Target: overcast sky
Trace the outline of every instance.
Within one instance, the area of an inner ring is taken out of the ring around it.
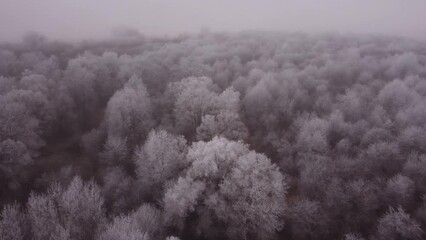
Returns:
[[[0,0],[0,40],[13,41],[19,39],[27,32],[34,31],[55,39],[68,39],[73,40],[108,37],[113,28],[127,26],[138,30],[145,35],[173,35],[185,32],[196,32],[203,28],[208,28],[214,31],[271,30],[277,30],[311,32],[325,32],[334,31],[344,33],[381,33],[391,35],[406,36],[426,40],[426,0]]]

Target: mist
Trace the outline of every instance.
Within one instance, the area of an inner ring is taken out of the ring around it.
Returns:
[[[426,47],[423,11],[426,3],[413,0],[404,2],[394,1],[235,1],[88,1],[76,0],[0,1],[0,240],[225,240],[426,240]]]
[[[402,1],[398,0],[379,0],[375,1],[361,0],[318,0],[267,0],[263,1],[245,0],[207,0],[203,1],[195,0],[85,0],[54,0],[30,1],[0,0],[0,41],[14,41],[19,39],[27,32],[34,31],[53,39],[68,40],[97,39],[109,37],[112,29],[124,27],[135,29],[147,36],[173,36],[183,33],[193,33],[205,29],[231,32],[249,30],[266,30],[300,32],[309,32],[370,33],[392,35],[426,40],[426,32],[424,14],[426,7],[426,2],[421,0]]]

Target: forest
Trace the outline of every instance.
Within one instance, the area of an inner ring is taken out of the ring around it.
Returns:
[[[255,31],[228,33],[206,31],[169,37],[147,37],[134,32],[120,32],[108,39],[74,42],[54,41],[36,33],[26,34],[19,43],[0,43],[0,239],[5,240],[267,240],[279,239],[300,240],[422,240],[426,234],[426,42],[397,37],[363,34],[314,34]]]

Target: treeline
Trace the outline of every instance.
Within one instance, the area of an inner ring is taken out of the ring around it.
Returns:
[[[426,43],[390,37],[372,36],[284,34],[268,32],[246,32],[234,34],[204,32],[200,34],[161,39],[128,36],[97,42],[67,43],[50,41],[36,34],[27,35],[21,43],[0,44],[0,235],[2,239],[149,240],[204,239],[332,239],[361,240],[424,239],[426,227]]]

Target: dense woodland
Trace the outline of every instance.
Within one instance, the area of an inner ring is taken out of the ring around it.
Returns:
[[[114,240],[267,239],[418,240],[426,238],[426,43],[386,36],[322,34],[316,35],[263,32],[213,33],[207,32],[170,38],[149,38],[130,32],[120,33],[108,40],[73,43],[51,41],[37,34],[26,35],[20,43],[0,44],[0,238],[4,240]]]

